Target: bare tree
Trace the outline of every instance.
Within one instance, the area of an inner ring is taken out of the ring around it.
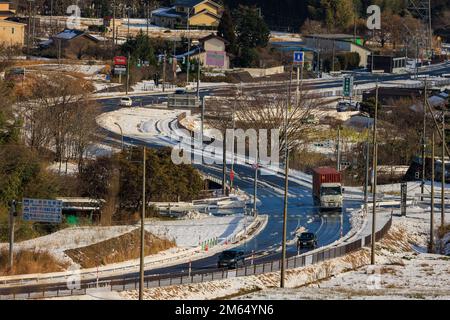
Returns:
[[[93,141],[97,128],[95,121],[97,109],[94,102],[90,100],[91,84],[84,79],[59,73],[42,73],[35,76],[30,94],[21,103],[21,114],[25,121],[27,142],[30,146],[36,149],[44,148],[53,150],[55,154],[55,161],[60,162],[60,171],[63,163],[73,158],[81,169],[87,146]]]
[[[327,103],[318,96],[313,94],[306,89],[300,90],[298,102],[295,96],[295,88],[293,87],[291,99],[287,99],[287,94],[278,93],[270,94],[259,94],[258,92],[246,94],[236,94],[236,98],[224,99],[208,102],[208,114],[207,119],[209,126],[219,130],[222,132],[233,127],[232,117],[234,111],[235,128],[245,130],[254,129],[257,133],[263,129],[269,131],[275,129],[279,129],[279,134],[280,138],[279,145],[280,154],[284,154],[286,144],[292,151],[308,140],[309,135],[314,128],[315,119],[319,118],[321,114],[320,107]],[[286,126],[285,121],[286,110],[288,110],[288,122]],[[287,130],[288,144],[285,139],[286,128],[287,126]]]

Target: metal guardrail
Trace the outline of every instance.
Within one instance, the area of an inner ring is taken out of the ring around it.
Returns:
[[[191,284],[200,283],[208,281],[219,280],[254,275],[258,275],[266,273],[279,271],[281,267],[281,260],[279,259],[257,264],[251,264],[234,270],[220,269],[189,273],[187,272],[169,275],[152,275],[144,277],[144,287],[149,288],[162,287],[174,285]],[[108,288],[112,291],[116,291],[137,290],[139,285],[139,278],[125,278],[117,280],[110,280],[99,282],[82,283],[79,289],[63,289],[57,285],[43,285],[40,289],[33,292],[28,292],[22,288],[16,288],[18,292],[5,295],[0,295],[0,300],[5,299],[36,299],[86,294],[88,289],[100,287]],[[293,269],[312,265],[343,256],[356,251],[371,244],[371,234],[366,237],[338,246],[321,250],[314,253],[306,253],[301,255],[289,257],[286,261],[286,269]],[[392,216],[380,231],[376,233],[375,240],[379,241],[387,234],[392,225]]]

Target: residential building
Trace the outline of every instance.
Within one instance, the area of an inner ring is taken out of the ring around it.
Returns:
[[[71,59],[81,59],[89,50],[89,49],[98,44],[103,40],[84,31],[78,30],[67,29],[62,32],[54,36],[50,39],[39,44],[41,49],[45,49],[52,48],[56,50],[58,58],[59,57]]]
[[[25,31],[26,25],[21,23],[0,19],[0,44],[4,44],[9,46],[13,46],[17,45],[23,47],[25,42]]]
[[[230,68],[230,55],[226,51],[227,41],[216,35],[212,34],[199,40],[199,46],[194,46],[190,53],[185,53],[176,57],[177,59],[181,59],[189,57],[192,60],[199,60],[203,68],[218,69],[225,70]]]
[[[16,10],[12,8],[11,3],[12,2],[6,1],[0,1],[0,20],[2,20],[6,19],[15,15],[16,11]]]
[[[368,57],[368,61],[367,68],[371,71],[381,71],[385,73],[400,73],[406,70],[407,59],[405,56],[401,57],[388,56],[382,55],[371,55]],[[371,63],[373,58],[373,64]],[[371,69],[373,65],[373,70]]]
[[[327,53],[331,53],[334,51],[335,53],[346,52],[355,52],[359,54],[360,58],[360,67],[367,67],[368,62],[368,58],[371,54],[371,50],[363,46],[362,39],[353,35],[341,34],[313,34],[304,36],[304,41],[305,47],[312,49],[320,54]]]
[[[223,9],[222,6],[211,0],[176,0],[172,7],[165,7],[152,11],[152,23],[158,26],[170,28],[185,27],[189,24],[189,26],[200,27],[217,27],[220,21]]]

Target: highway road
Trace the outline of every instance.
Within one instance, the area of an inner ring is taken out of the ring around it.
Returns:
[[[289,186],[288,229],[288,240],[292,240],[296,237],[294,231],[300,227],[304,227],[318,235],[320,247],[334,242],[350,230],[349,211],[361,206],[359,201],[346,201],[342,216],[334,214],[320,214],[313,204],[311,190],[295,182],[291,181]],[[269,216],[267,226],[260,233],[239,247],[254,258],[254,263],[276,260],[280,258],[283,204],[283,192],[284,180],[282,176],[270,175],[262,175],[258,187],[258,197],[261,202],[258,208],[259,213]],[[235,165],[236,178],[235,185],[251,194],[253,193],[253,182],[254,172],[249,166]],[[146,270],[146,275],[164,275],[185,272],[188,268],[188,264],[184,263],[169,267]],[[197,260],[192,262],[192,273],[216,268],[217,255],[209,257]],[[156,95],[130,95],[136,103],[145,105],[161,103],[167,100],[167,94],[158,94]],[[318,89],[340,87],[342,83],[342,79],[332,79],[319,82],[315,81],[308,85],[311,89]],[[118,109],[119,98],[104,98],[98,100],[103,112],[110,112]],[[437,75],[444,73],[450,73],[450,65],[446,64],[420,72],[420,74]],[[26,287],[10,289],[0,288],[0,294],[7,294],[9,289],[18,292],[30,292],[42,290],[42,285],[35,285]],[[198,165],[199,170],[221,178],[221,166]],[[355,75],[355,84],[361,84],[373,82],[377,76],[362,73]],[[378,75],[379,81],[405,80],[410,79],[411,75]],[[130,272],[119,276],[105,277],[99,280],[105,280],[127,278],[135,278],[139,275],[135,272]],[[200,91],[202,96],[219,94],[224,93],[223,89],[209,89]],[[120,137],[110,132],[104,142],[117,145]],[[288,247],[288,256],[297,255],[297,250],[294,240]],[[131,138],[125,137],[126,144],[142,145],[144,142]],[[278,86],[271,87],[266,84],[258,89],[269,92]],[[154,144],[145,144],[149,147],[159,148],[164,145]],[[66,284],[59,284],[63,289]]]

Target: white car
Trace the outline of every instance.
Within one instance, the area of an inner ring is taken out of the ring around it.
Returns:
[[[121,98],[120,102],[120,106],[122,106],[131,107],[133,103],[132,99],[128,97],[124,97],[122,98]]]

